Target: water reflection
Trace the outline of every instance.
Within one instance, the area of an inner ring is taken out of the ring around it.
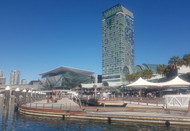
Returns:
[[[49,131],[55,130],[56,131],[71,131],[75,130],[80,131],[180,131],[188,131],[190,130],[190,126],[175,126],[165,127],[165,125],[159,124],[146,124],[142,123],[124,122],[113,122],[110,124],[104,121],[87,120],[79,119],[70,119],[64,120],[55,118],[45,117],[39,117],[27,115],[20,115],[16,112],[14,110],[14,99],[9,99],[5,105],[6,106],[3,106],[4,102],[2,98],[0,98],[0,106],[1,104],[0,111],[0,130],[5,131],[21,131],[19,130],[28,131],[32,131],[36,130]]]

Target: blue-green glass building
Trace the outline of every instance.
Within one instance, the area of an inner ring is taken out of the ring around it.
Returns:
[[[102,27],[102,81],[115,82],[121,82],[126,81],[126,75],[133,72],[134,67],[135,63],[134,48],[134,18],[132,13],[125,8],[120,4],[117,5],[103,12]]]
[[[63,66],[62,66],[55,69],[39,74],[43,77],[40,80],[40,85],[45,89],[52,89],[56,88],[63,89],[69,89],[80,86],[81,83],[93,83],[94,81],[94,77],[92,76],[94,73],[95,72],[83,70],[75,68]]]
[[[153,74],[157,74],[157,67],[160,65],[156,64],[144,64],[140,65],[136,65],[134,71],[135,72],[140,71],[140,72],[146,69],[150,69],[153,73]]]

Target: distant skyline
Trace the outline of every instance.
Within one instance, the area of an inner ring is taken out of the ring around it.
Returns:
[[[10,84],[11,85],[19,85],[20,83],[20,71],[14,70],[12,71],[11,71]]]
[[[11,70],[20,70],[20,79],[25,79],[29,82],[32,80],[36,80],[40,79],[39,74],[61,66],[67,66],[92,71],[96,72],[96,74],[102,74],[102,12],[119,3],[133,13],[134,17],[134,23],[135,65],[146,63],[149,64],[168,64],[169,57],[176,56],[182,57],[185,54],[190,53],[190,7],[189,9],[190,1],[188,0],[96,0],[92,1],[86,0],[55,0],[57,1],[49,0],[8,0],[6,1],[0,1],[0,46],[1,44],[0,69],[6,79],[6,83],[9,84],[10,78]]]

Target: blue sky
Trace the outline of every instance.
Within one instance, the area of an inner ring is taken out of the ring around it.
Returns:
[[[101,74],[102,54],[101,46],[102,42],[102,12],[115,5],[120,3],[134,14],[135,44],[135,65],[146,63],[149,64],[167,64],[170,57],[175,56],[181,57],[185,54],[190,53],[190,0],[5,0],[0,0],[0,68],[7,79],[7,85],[9,82],[10,74],[11,70],[20,70],[21,74],[21,79],[27,79],[27,81],[36,80],[40,78],[39,74],[61,66],[68,66],[96,72],[96,74]]]

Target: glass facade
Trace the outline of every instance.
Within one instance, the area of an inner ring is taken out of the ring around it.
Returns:
[[[102,29],[102,69],[103,81],[125,81],[126,79],[126,75],[133,72],[134,64],[135,66],[134,49],[134,27],[133,14],[123,7],[123,6],[119,4],[103,12]]]
[[[134,72],[146,70],[144,69],[149,69],[154,73],[152,74],[156,74],[157,70],[157,67],[160,65],[154,64],[141,64],[143,65],[139,65],[135,66],[135,68]]]
[[[94,78],[92,76],[93,72],[89,72],[82,70],[66,67],[60,67],[58,68],[53,70],[45,73],[39,74],[43,76],[42,77],[40,80],[40,85],[45,89],[51,89],[55,88],[64,89],[69,89],[80,86],[81,83],[92,83],[94,82]]]

